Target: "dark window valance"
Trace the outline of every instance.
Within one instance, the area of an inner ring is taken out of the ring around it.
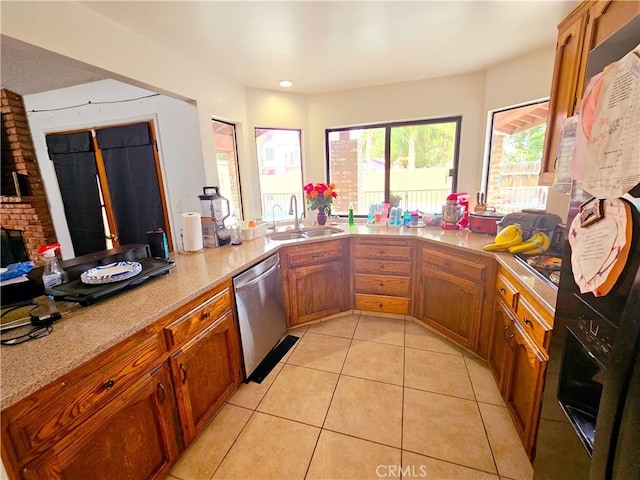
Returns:
[[[82,132],[63,134],[51,134],[46,136],[46,140],[48,151],[50,155],[72,153],[89,152],[93,151],[93,147],[91,138],[91,134],[88,130],[84,132]]]
[[[106,128],[96,130],[96,136],[98,145],[100,149],[108,149],[151,145],[151,137],[148,123],[141,123],[139,124]]]

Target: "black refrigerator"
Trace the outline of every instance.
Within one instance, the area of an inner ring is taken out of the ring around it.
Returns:
[[[571,244],[565,241],[557,301],[534,460],[534,480],[570,479],[575,480],[602,480],[607,479],[640,480],[640,212],[639,207],[640,185],[636,185],[622,199],[629,207],[632,232],[629,255],[621,274],[608,294],[598,297],[589,292],[581,294],[573,273]],[[599,72],[607,65],[620,59],[640,43],[640,16],[637,16],[596,51],[591,52],[587,66],[587,78]],[[580,213],[578,206],[589,200],[590,195],[582,190],[579,182],[574,182],[567,224],[571,225],[573,218]]]

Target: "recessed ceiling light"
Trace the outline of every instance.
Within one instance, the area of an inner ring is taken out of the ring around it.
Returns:
[[[284,81],[280,81],[279,84],[281,87],[285,87],[286,88],[294,86],[292,82],[287,80],[282,80]]]

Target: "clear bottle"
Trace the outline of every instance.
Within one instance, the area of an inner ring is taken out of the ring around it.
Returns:
[[[348,224],[350,227],[354,226],[355,222],[354,217],[354,208],[352,203],[349,204],[348,215]]]
[[[44,258],[44,268],[42,277],[44,288],[51,288],[69,281],[68,275],[59,264],[55,251],[59,249],[60,245],[56,243],[42,246],[39,250],[38,253],[42,254]]]
[[[231,217],[230,227],[231,239],[231,245],[238,245],[242,244],[242,229],[239,220],[237,216],[234,211]]]

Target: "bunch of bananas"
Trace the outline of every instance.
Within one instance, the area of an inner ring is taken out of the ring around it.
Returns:
[[[542,253],[549,248],[551,241],[549,236],[543,232],[536,232],[528,239],[523,242],[523,233],[521,228],[518,224],[513,224],[502,229],[495,238],[494,243],[483,246],[483,250],[488,251],[508,251],[509,253],[537,254]]]
[[[551,241],[549,236],[543,232],[535,232],[531,237],[521,244],[510,247],[508,251],[513,254],[520,253],[526,254],[526,255],[543,253],[549,248]]]

